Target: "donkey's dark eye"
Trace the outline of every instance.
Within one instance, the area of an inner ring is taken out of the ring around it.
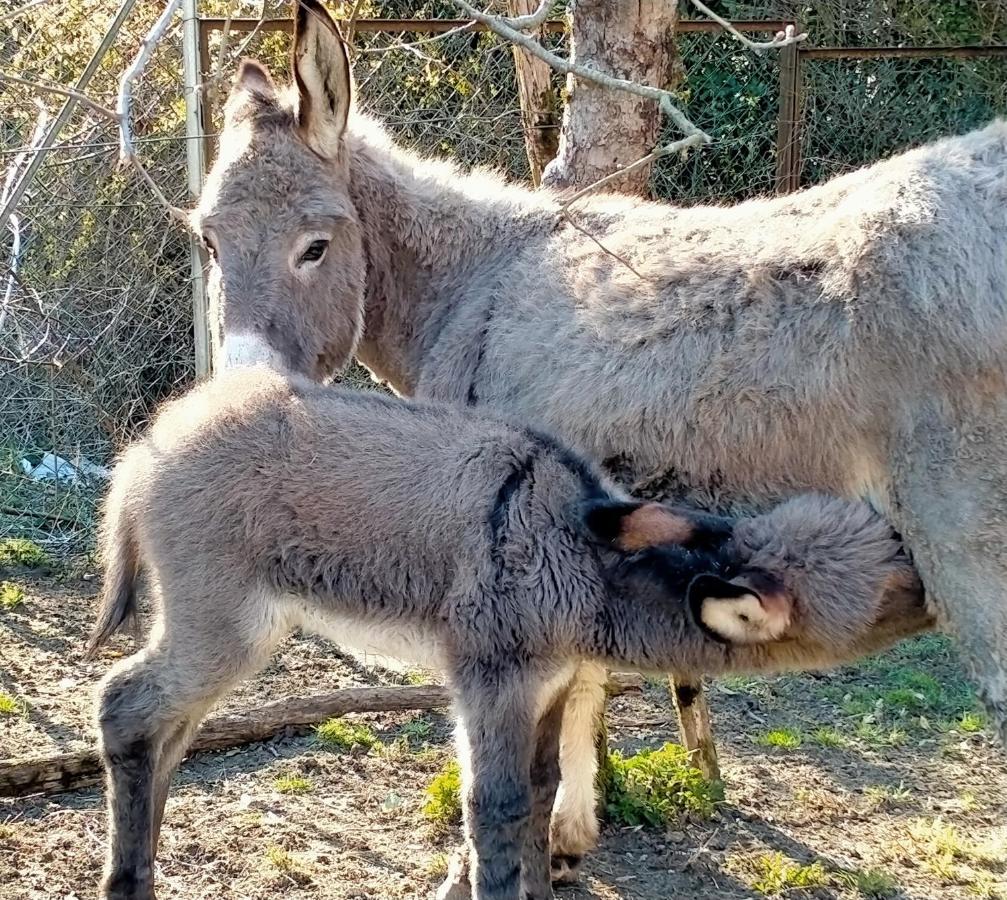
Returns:
[[[320,260],[324,255],[330,242],[324,239],[320,239],[312,242],[305,251],[300,258],[300,262],[312,262]]]

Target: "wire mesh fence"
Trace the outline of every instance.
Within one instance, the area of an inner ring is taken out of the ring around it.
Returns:
[[[86,546],[93,530],[95,502],[102,484],[100,467],[146,421],[157,400],[189,383],[193,374],[187,241],[130,171],[118,165],[118,141],[114,123],[80,104],[48,145],[40,141],[67,98],[4,86],[0,122],[0,175],[9,193],[36,150],[46,154],[0,241],[0,297],[0,535],[27,535],[56,548]],[[0,30],[0,64],[4,71],[47,84],[75,85],[117,11],[117,5],[104,0],[78,0],[44,6]],[[185,202],[185,125],[180,89],[179,28],[168,33],[136,93],[135,113],[141,153],[153,177],[176,204]],[[113,107],[119,77],[158,13],[154,4],[138,4],[86,87],[87,96]]]
[[[130,170],[119,167],[115,125],[82,106],[60,130],[0,244],[0,536],[25,535],[57,552],[86,550],[91,544],[102,466],[145,424],[158,401],[187,387],[195,377],[189,242]],[[680,203],[737,201],[777,189],[780,165],[793,168],[791,185],[809,184],[943,134],[962,132],[1007,111],[1007,56],[992,49],[985,56],[835,57],[805,49],[788,59],[777,53],[754,55],[718,29],[707,24],[684,26],[678,39],[686,75],[675,91],[693,120],[715,137],[715,145],[698,153],[662,160],[652,179],[655,195]],[[422,21],[356,30],[354,67],[360,106],[384,120],[397,140],[416,150],[498,168],[517,181],[529,180],[512,49],[486,32],[455,33],[434,40]],[[202,29],[206,137],[186,134],[180,24],[168,31],[138,88],[135,114],[141,154],[154,178],[174,204],[186,202],[186,140],[205,140],[211,150],[227,86],[239,56],[260,57],[282,78],[288,69],[289,26],[283,22],[233,23],[226,40],[220,19]],[[0,25],[0,70],[38,81],[71,86],[81,74],[116,9],[110,0],[73,0],[41,6],[30,18]],[[12,185],[65,97],[4,85],[0,124],[0,184]],[[158,12],[158,4],[138,3],[85,93],[112,106],[119,76]],[[451,15],[452,4],[375,0],[362,13],[374,17]],[[788,88],[801,97],[793,155],[780,156],[781,100]],[[793,10],[781,3],[722,5],[718,11],[746,17],[789,17]],[[204,16],[259,11],[259,4],[200,1]],[[830,3],[809,4],[828,38]],[[993,43],[1000,35],[982,14],[980,40]],[[557,52],[565,53],[565,35],[555,32],[546,38]]]

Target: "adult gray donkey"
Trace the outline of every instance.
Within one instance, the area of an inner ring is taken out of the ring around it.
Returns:
[[[397,148],[377,122],[353,110],[347,53],[334,23],[316,0],[300,0],[295,25],[293,86],[281,92],[261,64],[244,62],[227,102],[219,153],[192,221],[213,254],[210,288],[219,359],[226,365],[259,360],[324,382],[354,357],[399,394],[492,407],[553,433],[611,469],[638,492],[667,495],[724,512],[755,512],[803,489],[867,499],[897,526],[911,551],[941,624],[957,635],[977,687],[1002,736],[1007,735],[1007,548],[1007,462],[1007,124],[929,145],[800,193],[728,207],[681,208],[610,195],[590,197],[577,206],[577,229],[563,217],[555,194],[510,186],[493,173],[469,173]],[[595,841],[593,733],[603,697],[601,669],[584,665],[563,721],[561,788],[554,819],[554,853],[575,862]]]

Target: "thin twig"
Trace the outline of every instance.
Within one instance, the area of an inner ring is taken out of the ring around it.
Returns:
[[[345,26],[344,38],[345,42],[348,46],[352,47],[353,38],[355,33],[356,23],[363,0],[355,0],[354,4],[346,21]]]
[[[63,87],[22,78],[0,71],[0,81],[25,86],[41,92],[53,94],[73,99],[89,108],[93,111],[117,123],[119,118],[113,110],[94,101],[82,93]]]
[[[0,206],[6,205],[14,186],[19,179],[22,172],[31,162],[33,156],[38,153],[45,139],[49,115],[42,103],[36,99],[35,103],[38,113],[36,124],[29,139],[28,147],[15,157],[6,176],[0,196]],[[21,217],[12,212],[8,220],[8,227],[12,234],[10,262],[8,268],[7,282],[0,311],[0,333],[2,333],[17,282],[22,251]]]
[[[399,42],[383,47],[356,47],[357,54],[386,53],[401,50],[409,51],[415,48],[444,40],[453,36],[473,31],[477,23],[472,21],[463,25],[429,37],[410,42]]]
[[[30,0],[32,1],[16,9],[0,15],[0,24],[10,21],[35,8],[51,2],[51,0]]]
[[[218,74],[222,72],[224,67],[227,45],[230,34],[233,6],[233,2],[228,4],[224,23],[221,32],[220,43],[218,48],[216,64],[213,71]],[[217,80],[214,79],[213,84],[206,93],[206,103],[213,109],[216,104],[216,88]]]
[[[173,219],[187,229],[188,218],[183,210],[171,204],[138,159],[131,129],[131,111],[133,86],[146,67],[154,50],[181,4],[181,0],[168,0],[162,13],[144,38],[135,58],[120,80],[115,112],[119,127],[120,143],[120,159],[133,165],[141,178],[158,200],[166,208]]]
[[[565,211],[573,204],[583,197],[606,186],[641,167],[673,153],[704,143],[703,137],[699,135],[691,135],[672,143],[658,148],[637,160],[597,180],[578,191],[568,198],[562,201],[560,208]]]
[[[619,262],[627,268],[640,279],[643,280],[643,275],[626,259],[608,248],[594,235],[578,224],[571,216],[569,210],[564,207],[560,207],[559,211],[561,216],[576,230],[591,240],[605,253]]]
[[[153,51],[181,3],[181,0],[168,0],[166,6],[145,37],[133,61],[121,77],[115,110],[120,129],[120,153],[123,160],[132,160],[135,156],[135,148],[132,135],[130,119],[133,85],[142,73],[148,63]]]
[[[747,47],[757,52],[785,47],[807,39],[808,33],[795,34],[795,25],[787,25],[785,31],[777,32],[773,39],[769,41],[754,41],[744,35],[739,31],[727,20],[717,14],[699,0],[692,0],[693,5],[701,12],[721,26],[737,40]]]
[[[120,152],[124,161],[132,165],[159,202],[165,207],[173,219],[188,229],[188,218],[185,211],[170,202],[139,160],[129,131],[128,120],[124,121],[118,113],[94,101],[82,93],[62,87],[37,82],[0,72],[0,82],[7,82],[22,85],[43,92],[71,98],[86,106],[94,112],[114,122],[119,126],[120,138]],[[128,152],[123,151],[123,135],[128,137]]]

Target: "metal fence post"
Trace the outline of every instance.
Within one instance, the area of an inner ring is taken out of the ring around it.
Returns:
[[[205,148],[201,108],[203,101],[201,88],[200,31],[196,0],[183,0],[183,29],[182,42],[186,128],[187,183],[190,200],[197,199],[202,190],[205,167]],[[206,259],[200,243],[194,236],[190,236],[190,264],[192,292],[195,369],[198,379],[210,375],[212,366],[211,346],[205,278]]]
[[[777,149],[776,186],[777,193],[787,193],[798,189],[800,184],[801,152],[800,120],[801,116],[801,52],[798,44],[791,44],[780,50],[780,80]]]

